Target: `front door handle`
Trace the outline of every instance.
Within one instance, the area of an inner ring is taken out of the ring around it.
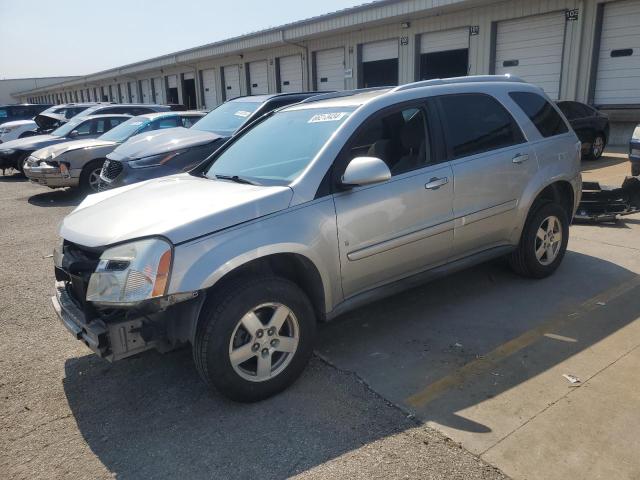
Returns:
[[[444,185],[448,183],[448,178],[446,177],[439,178],[435,177],[432,177],[426,185],[425,183],[425,189],[431,190],[435,190]]]
[[[517,155],[513,157],[512,162],[515,164],[520,164],[527,161],[529,159],[529,155],[527,154],[517,154]]]

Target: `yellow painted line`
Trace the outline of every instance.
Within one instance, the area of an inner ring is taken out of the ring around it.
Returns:
[[[609,302],[623,295],[640,285],[640,275],[609,289],[593,297],[581,304],[569,314],[564,313],[553,317],[538,326],[503,344],[487,354],[466,364],[451,374],[432,383],[422,390],[405,399],[406,404],[415,408],[422,408],[448,390],[464,383],[469,376],[481,374],[491,369],[498,363],[532,344],[552,331],[560,328],[572,322],[590,312],[600,307],[600,304]]]

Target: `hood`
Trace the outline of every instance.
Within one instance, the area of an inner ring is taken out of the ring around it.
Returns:
[[[14,149],[32,151],[60,142],[66,141],[66,139],[51,135],[37,135],[20,139],[12,140],[2,144],[0,150]]]
[[[132,137],[114,150],[107,158],[114,160],[125,161],[147,157],[192,147],[212,142],[223,137],[211,132],[175,127],[176,128],[164,129],[141,134]]]
[[[64,115],[60,114],[46,113],[39,114],[33,119],[39,128],[44,130],[49,129],[62,124],[67,122],[67,120]]]
[[[34,153],[34,156],[41,159],[51,159],[57,157],[66,152],[80,149],[101,147],[104,146],[115,145],[115,142],[96,139],[83,139],[79,140],[73,140],[60,143],[43,148]]]
[[[59,234],[67,240],[88,247],[101,247],[128,240],[155,235],[164,236],[176,244],[284,209],[289,206],[293,193],[288,186],[256,186],[203,178],[185,174],[178,174],[103,192],[88,196],[74,211],[63,220]]]

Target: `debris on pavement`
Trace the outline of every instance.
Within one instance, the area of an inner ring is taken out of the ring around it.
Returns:
[[[619,216],[629,215],[640,212],[640,178],[636,177],[626,177],[621,187],[601,186],[599,182],[583,182],[582,191],[582,198],[575,215],[574,219],[578,221],[595,222],[615,222]]]
[[[581,380],[577,377],[571,374],[563,374],[562,376],[566,379],[572,384],[577,384],[581,383]]]

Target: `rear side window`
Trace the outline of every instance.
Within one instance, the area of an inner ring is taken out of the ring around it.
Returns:
[[[524,137],[518,125],[506,109],[495,99],[488,95],[482,94],[457,94],[438,97],[447,138],[453,157],[459,158],[519,144],[524,142]]]
[[[561,117],[549,102],[545,98],[538,94],[530,92],[510,92],[509,95],[519,106],[534,124],[543,137],[549,137],[565,133],[569,130]]]

